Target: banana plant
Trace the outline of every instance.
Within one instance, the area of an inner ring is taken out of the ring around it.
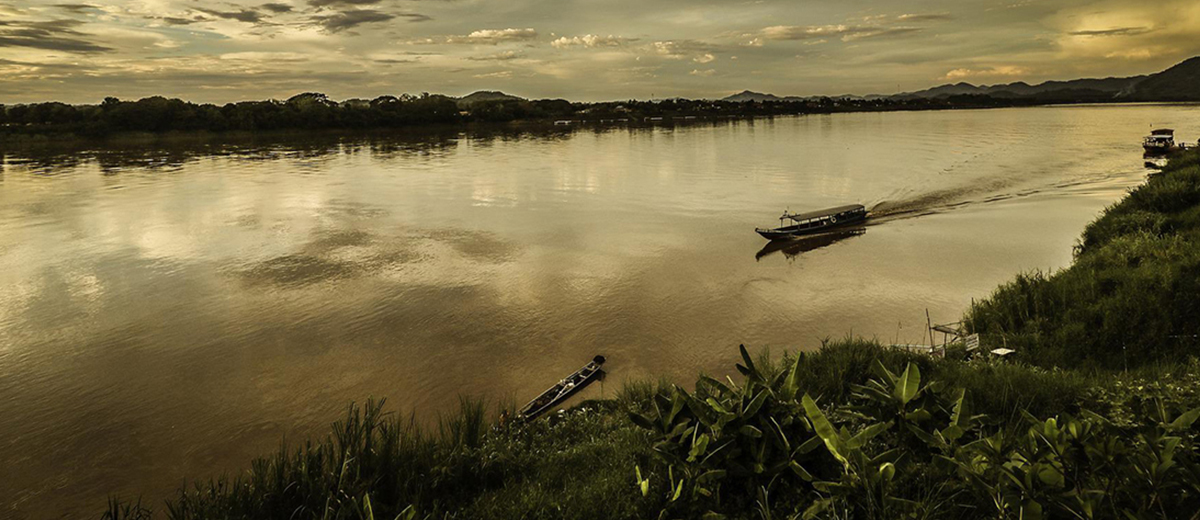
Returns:
[[[837,479],[814,482],[814,487],[822,494],[803,514],[803,519],[811,519],[840,502],[856,512],[855,516],[867,518],[897,518],[900,512],[915,508],[917,503],[892,495],[892,488],[897,471],[896,466],[904,456],[902,450],[893,448],[872,456],[865,448],[870,441],[890,428],[892,424],[885,422],[872,424],[853,434],[845,427],[835,428],[813,399],[806,394],[802,400],[802,405],[808,418],[829,454],[841,464],[842,470]]]
[[[876,359],[872,368],[877,377],[870,379],[863,385],[850,385],[855,404],[847,408],[865,420],[892,423],[901,446],[914,450],[931,443],[931,439],[923,435],[925,425],[935,418],[952,417],[951,426],[941,432],[942,440],[951,443],[956,441],[980,418],[970,415],[961,390],[948,401],[945,397],[944,385],[940,382],[931,382],[922,386],[921,374],[917,364],[909,362],[901,374],[895,374]],[[958,410],[957,417],[951,410]]]
[[[730,492],[745,496],[754,496],[761,489],[768,490],[783,479],[798,478],[801,482],[815,480],[808,465],[811,454],[820,446],[821,440],[812,434],[812,428],[796,399],[800,358],[796,358],[788,369],[770,373],[760,370],[745,348],[740,346],[742,361],[736,367],[745,377],[741,384],[704,377],[698,381],[694,394],[673,386],[669,398],[662,395],[655,397],[651,416],[630,412],[630,420],[653,434],[653,453],[665,464],[673,485],[681,490],[681,495],[693,500],[707,500],[718,506],[722,501],[722,488],[732,485]]]

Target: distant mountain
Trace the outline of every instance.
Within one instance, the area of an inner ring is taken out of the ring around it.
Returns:
[[[1022,99],[1050,102],[1095,101],[1200,101],[1200,57],[1194,57],[1161,72],[1153,74],[1121,78],[1083,79],[1064,81],[1048,81],[1034,85],[1024,82],[990,85],[976,85],[964,82],[942,85],[919,91],[889,95],[849,96],[837,96],[833,99],[938,99],[956,96],[987,96],[995,98]],[[722,99],[724,101],[805,101],[815,97],[781,97],[747,90]]]
[[[1023,82],[978,86],[965,82],[943,85],[920,91],[897,94],[889,97],[900,99],[933,99],[959,95],[983,95],[1008,98],[1025,98],[1054,97],[1052,93],[1068,91],[1084,96],[1102,98],[1114,98],[1131,91],[1137,83],[1147,78],[1146,75],[1126,78],[1083,79],[1066,81],[1049,81],[1034,85]]]
[[[477,91],[461,98],[457,100],[458,106],[467,106],[476,103],[494,101],[523,101],[523,98],[507,94],[497,91]]]
[[[1194,57],[1159,73],[1151,75],[1144,80],[1136,84],[1129,97],[1137,100],[1160,101],[1200,101],[1200,57]]]
[[[766,94],[747,90],[741,92],[721,99],[721,101],[738,102],[754,101],[758,102],[769,101],[781,101],[784,99],[772,94]]]

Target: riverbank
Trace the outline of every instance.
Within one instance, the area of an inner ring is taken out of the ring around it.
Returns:
[[[685,391],[665,382],[628,384],[616,399],[584,402],[563,414],[526,425],[494,423],[495,409],[469,399],[435,430],[422,430],[400,414],[387,415],[380,403],[351,408],[329,437],[255,461],[244,475],[187,488],[157,512],[173,518],[319,518],[638,518],[756,517],[769,517],[894,518],[909,512],[925,518],[1031,517],[1088,514],[1095,518],[1186,518],[1200,507],[1195,421],[1200,400],[1200,369],[1189,350],[1174,343],[1194,325],[1196,241],[1200,208],[1200,158],[1194,153],[1174,158],[1165,170],[1109,209],[1085,230],[1073,266],[1049,275],[1022,275],[968,311],[967,323],[982,334],[987,349],[1005,345],[1018,351],[1011,359],[975,358],[954,352],[944,360],[917,357],[856,340],[832,342],[816,353],[742,359],[740,383],[701,378]],[[115,504],[107,517],[136,518],[152,514],[145,508]],[[1137,334],[1117,335],[1122,323],[1132,323]]]
[[[195,103],[155,96],[129,102],[110,98],[100,105],[71,105],[53,102],[6,106],[0,104],[0,146],[71,142],[102,143],[143,142],[160,138],[166,141],[227,139],[270,136],[281,137],[381,131],[439,131],[579,125],[634,126],[819,114],[1048,106],[1097,101],[1093,99],[1030,100],[968,95],[931,99],[896,99],[816,98],[805,101],[736,101],[678,99],[584,103],[555,99],[527,100],[516,98],[470,102],[439,95],[407,96],[336,102],[318,93],[304,93],[284,101],[272,100],[233,103],[221,106]]]

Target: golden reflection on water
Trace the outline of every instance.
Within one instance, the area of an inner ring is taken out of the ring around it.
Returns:
[[[1200,111],[1190,106],[1152,105],[833,115],[670,127],[423,133],[287,140],[5,151],[0,168],[0,434],[0,461],[0,517],[36,515],[50,501],[70,514],[94,514],[111,492],[157,501],[182,481],[243,468],[252,456],[274,449],[284,434],[294,440],[323,430],[350,401],[379,396],[427,421],[466,393],[522,402],[598,353],[607,356],[608,386],[592,385],[584,397],[610,392],[625,378],[663,377],[689,384],[701,370],[721,376],[733,366],[739,343],[782,350],[815,348],[821,338],[852,334],[911,342],[922,337],[926,307],[936,320],[955,321],[968,303],[1021,270],[1062,267],[1085,223],[1143,177],[1139,138],[1150,121],[1200,129]],[[753,232],[779,211],[864,203],[881,215],[863,229],[772,247]]]

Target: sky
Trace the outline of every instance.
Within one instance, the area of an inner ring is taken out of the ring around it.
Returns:
[[[230,0],[137,0],[121,2],[74,0],[0,0],[0,103],[48,101],[95,104],[107,96],[129,99],[158,95],[212,103],[287,97],[302,92],[322,92],[337,100],[425,92],[462,95],[478,90],[498,90],[524,97],[592,101],[678,97],[715,98],[748,89],[780,95],[822,95],[894,93],[962,81],[980,84],[1134,75],[1156,72],[1200,53],[1200,2],[1193,0],[836,0]]]

